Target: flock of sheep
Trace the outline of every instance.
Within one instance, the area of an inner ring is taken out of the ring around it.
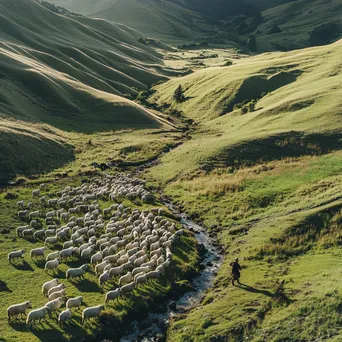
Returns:
[[[67,187],[58,192],[55,198],[41,194],[47,185],[41,184],[39,189],[33,190],[32,195],[38,201],[33,204],[40,210],[30,211],[33,203],[18,202],[18,218],[28,223],[17,228],[17,236],[35,241],[44,241],[45,245],[30,251],[30,258],[45,258],[45,272],[54,272],[62,262],[70,258],[78,258],[83,265],[77,268],[69,268],[66,273],[66,279],[82,279],[85,273],[92,268],[98,277],[98,283],[101,289],[111,279],[118,283],[118,287],[105,293],[105,303],[131,292],[140,284],[144,284],[151,279],[158,279],[170,265],[172,257],[171,246],[177,237],[183,234],[183,230],[176,230],[175,224],[166,219],[161,208],[146,210],[133,209],[124,206],[122,202],[125,198],[132,200],[141,199],[144,203],[149,201],[154,197],[144,187],[143,181],[130,175],[121,174],[107,175],[77,187]],[[29,329],[35,321],[40,321],[60,309],[66,301],[66,309],[59,314],[57,322],[61,325],[71,320],[71,308],[80,308],[83,298],[80,296],[66,300],[66,286],[57,279],[52,279],[42,285],[42,294],[48,297],[48,301],[43,307],[30,311],[27,316],[26,324]],[[9,320],[13,317],[25,314],[32,306],[30,301],[19,304],[11,305],[7,310]],[[98,318],[105,305],[86,308],[82,313],[82,323],[91,318]],[[21,250],[8,253],[9,262],[22,257],[26,251]],[[101,210],[98,200],[116,202],[109,207]],[[45,218],[46,229],[42,228],[40,219]],[[57,249],[45,256],[46,248]]]

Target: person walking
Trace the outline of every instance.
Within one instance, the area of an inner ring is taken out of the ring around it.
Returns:
[[[230,265],[232,268],[232,283],[233,287],[235,285],[234,283],[235,279],[240,285],[240,280],[239,282],[240,276],[240,272],[242,269],[238,262],[240,260],[237,258],[235,258],[234,262],[230,263]]]

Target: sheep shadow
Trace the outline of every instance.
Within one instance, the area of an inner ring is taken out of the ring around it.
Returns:
[[[22,263],[18,264],[19,263],[11,263],[12,266],[18,270],[25,271],[31,271],[31,272],[35,270],[32,267],[27,261],[23,260],[22,259]]]
[[[54,269],[56,270],[51,270],[47,272],[44,273],[54,278],[56,278],[60,279],[65,278],[65,272],[64,272],[59,269]],[[45,266],[45,263],[44,264]]]
[[[81,292],[99,292],[99,289],[98,284],[95,283],[87,279],[85,279],[78,282],[76,282],[72,281],[73,285]]]
[[[7,282],[5,282],[1,280],[0,281],[0,292],[13,292],[13,291],[9,289],[6,283]]]
[[[42,258],[38,259],[36,259],[32,260],[35,265],[39,268],[43,269],[45,267],[45,263],[46,263],[44,259]]]
[[[26,321],[24,318],[21,318],[19,319],[8,321],[9,326],[16,331],[21,332],[27,332]]]

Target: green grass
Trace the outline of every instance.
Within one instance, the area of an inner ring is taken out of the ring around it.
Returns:
[[[328,341],[338,341],[341,337],[339,302],[341,288],[339,280],[340,266],[340,217],[342,182],[339,110],[341,76],[335,71],[340,69],[339,53],[341,41],[333,45],[283,54],[277,53],[267,54],[238,61],[227,69],[209,68],[158,86],[152,99],[161,105],[164,101],[198,123],[191,133],[191,138],[162,158],[160,163],[144,174],[154,184],[161,184],[166,194],[186,211],[202,222],[224,247],[225,260],[212,289],[208,293],[201,306],[185,315],[175,318],[168,333],[169,341],[256,341],[306,341],[321,338]],[[246,100],[250,101],[254,95],[244,87],[251,80],[263,90],[264,80],[260,84],[255,75],[264,79],[281,71],[300,71],[296,80],[257,98],[256,110],[243,115],[238,107],[227,113],[225,107],[244,90]],[[243,266],[242,281],[247,286],[235,287],[230,286],[230,262],[238,255]],[[175,104],[171,99],[174,86],[182,84],[189,99],[181,104]],[[279,283],[284,280],[284,291],[279,293]]]

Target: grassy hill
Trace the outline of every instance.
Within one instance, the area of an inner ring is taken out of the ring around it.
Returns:
[[[199,307],[173,321],[168,337],[169,341],[262,341],[312,341],[316,339],[339,341],[342,337],[339,303],[341,298],[340,268],[342,163],[341,142],[341,62],[342,40],[332,45],[283,53],[269,53],[250,58],[238,60],[230,67],[205,69],[188,76],[172,80],[157,87],[153,100],[166,107],[182,112],[183,116],[191,118],[197,123],[188,141],[163,157],[159,164],[146,173],[151,182],[162,185],[167,195],[183,209],[205,225],[212,236],[216,236],[224,248],[225,260],[213,287]],[[230,282],[230,262],[237,256],[241,259],[243,286],[233,287]],[[185,88],[185,103],[176,104],[171,95],[179,83]]]
[[[268,51],[279,50],[286,51],[311,46],[329,44],[342,36],[342,20],[341,15],[342,5],[339,0],[304,0],[294,1],[286,0],[232,1],[214,0],[209,2],[202,0],[180,0],[176,1],[164,0],[160,1],[152,0],[145,1],[133,0],[103,0],[97,1],[67,0],[49,0],[55,4],[64,7],[71,11],[83,14],[87,16],[102,18],[130,26],[147,35],[175,45],[192,41],[206,41],[210,43],[233,46],[237,45],[251,51]],[[256,36],[256,46],[246,44],[250,35]]]
[[[154,114],[126,98],[148,88],[152,84],[164,79],[173,72],[163,68],[161,58],[153,49],[138,41],[140,34],[131,29],[105,21],[79,17],[69,17],[55,13],[33,0],[20,0],[16,1],[2,0],[0,4],[0,81],[1,153],[1,182],[18,173],[48,170],[72,160],[75,154],[69,137],[64,132],[88,134],[104,131],[138,128],[160,128],[165,124]],[[32,155],[23,153],[31,149]],[[18,149],[23,151],[22,156],[17,153]]]
[[[185,1],[173,1],[163,0],[159,1],[153,0],[142,1],[138,0],[109,0],[90,1],[74,0],[70,1],[62,0],[51,0],[50,2],[56,5],[64,7],[68,10],[95,18],[103,18],[107,20],[124,24],[135,29],[148,37],[156,38],[169,43],[176,45],[184,41],[191,41],[196,37],[206,34],[214,30],[213,23],[208,20],[188,6]]]

